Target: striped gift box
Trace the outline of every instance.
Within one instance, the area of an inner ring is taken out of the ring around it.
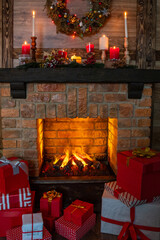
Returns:
[[[92,214],[85,222],[82,226],[78,226],[71,222],[67,221],[65,221],[63,216],[56,221],[55,222],[55,228],[57,233],[62,236],[70,240],[79,240],[90,230],[94,227],[96,220],[96,214]]]
[[[139,200],[129,193],[125,191],[125,190],[118,186],[117,181],[113,181],[115,182],[111,182],[105,183],[105,187],[108,192],[109,192],[118,199],[122,202],[128,207],[133,207],[147,203],[149,203],[153,202],[158,201],[160,202],[160,196],[155,197],[151,199]]]

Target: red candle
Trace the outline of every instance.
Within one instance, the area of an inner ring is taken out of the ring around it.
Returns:
[[[119,48],[114,46],[115,47],[111,47],[110,50],[110,60],[114,60],[119,59]]]
[[[67,58],[67,52],[63,50],[59,50],[58,53],[58,55],[64,58]]]
[[[92,52],[94,52],[94,44],[89,43],[86,47],[86,49],[87,53]]]
[[[29,56],[30,52],[30,44],[27,44],[26,40],[23,45],[22,43],[22,54],[28,54]]]

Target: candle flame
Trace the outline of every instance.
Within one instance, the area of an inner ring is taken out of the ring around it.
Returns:
[[[24,44],[27,45],[27,41],[25,41]]]
[[[103,37],[106,37],[104,34]]]
[[[116,46],[114,46],[113,49],[116,49]]]
[[[34,18],[35,16],[35,11],[32,11],[32,14]]]
[[[127,17],[127,12],[125,10],[124,15],[126,19]]]

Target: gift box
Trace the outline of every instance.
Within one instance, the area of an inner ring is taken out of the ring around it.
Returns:
[[[9,209],[11,210],[0,211],[0,237],[5,237],[6,235],[7,230],[11,229],[18,226],[22,226],[22,215],[24,214],[31,213],[33,212],[34,200],[35,196],[35,192],[32,192],[32,205],[28,207],[19,208]]]
[[[102,201],[101,224],[101,232],[110,234],[119,235],[118,238],[119,240],[124,239],[128,239],[129,235],[131,235],[131,239],[133,240],[137,239],[137,234],[141,239],[150,240],[160,240],[160,203],[157,202],[145,204],[131,208],[129,208],[120,201],[113,196],[105,189],[102,197]]]
[[[22,227],[16,227],[18,228],[9,229],[7,232],[6,236],[7,240],[22,240]],[[45,227],[43,227],[43,240],[52,240],[52,236],[51,235]]]
[[[7,159],[4,157],[3,156],[0,160],[0,192],[5,194],[15,192],[17,189],[29,187],[28,172],[28,165],[26,161],[21,160],[14,157]]]
[[[55,228],[55,218],[50,216],[43,216],[43,221],[44,225],[49,232],[52,233]]]
[[[82,226],[77,226],[77,225],[70,222],[64,220],[64,216],[55,221],[55,228],[57,233],[62,236],[66,238],[66,239],[73,240],[78,240],[82,238],[85,234],[93,228],[96,222],[96,215],[94,214],[92,214],[85,222]]]
[[[40,202],[40,210],[42,213],[43,217],[46,216],[50,216],[56,219],[60,217],[62,212],[62,194],[57,192],[54,190],[43,194],[43,197],[41,197]]]
[[[159,185],[160,179],[160,153],[158,153],[154,156],[149,159],[145,157],[137,157],[132,154],[132,151],[127,151],[119,153],[118,153],[117,157],[118,163],[117,184],[120,186],[139,200],[148,199],[152,199],[156,196],[160,196],[160,189]]]
[[[26,214],[22,216],[22,239],[25,240],[39,239],[43,239],[43,223],[42,214],[40,213],[37,213],[33,214]]]
[[[30,188],[22,188],[24,189],[19,189],[13,193],[7,194],[0,193],[0,211],[5,210],[11,209],[13,208],[17,208],[28,207],[32,205],[31,193]]]
[[[93,204],[87,202],[79,201],[81,200],[76,200],[69,206],[65,209],[64,210],[64,219],[67,221],[73,222],[75,224],[79,226],[82,226],[87,219],[93,214]]]
[[[154,198],[149,200],[147,199],[143,200],[139,200],[129,193],[127,192],[117,184],[117,181],[115,181],[111,182],[105,183],[105,187],[107,190],[109,192],[118,199],[122,202],[128,207],[133,207],[147,203],[151,202],[155,202],[156,201],[160,202],[160,196],[154,197]]]

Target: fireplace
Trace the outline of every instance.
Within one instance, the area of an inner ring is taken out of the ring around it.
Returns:
[[[133,149],[139,147],[146,147],[150,145],[151,108],[152,84],[145,84],[141,99],[128,99],[128,93],[127,84],[91,83],[72,83],[44,84],[32,83],[27,86],[27,99],[12,99],[10,95],[10,84],[1,84],[1,106],[3,155],[7,157],[16,156],[27,160],[29,164],[30,176],[36,177],[40,176],[42,165],[45,161],[46,156],[49,161],[53,158],[64,156],[65,147],[75,146],[72,148],[78,148],[84,151],[92,160],[102,162],[109,164],[116,174],[117,168],[117,160],[116,155],[118,151]],[[82,127],[88,125],[90,127],[94,125],[95,128],[86,130],[93,133],[93,136],[89,136],[81,140],[80,137],[74,138],[69,138],[70,128],[78,134],[83,134],[79,127],[79,121],[83,122]],[[61,129],[56,130],[50,130],[50,125],[49,121],[54,128],[59,125]],[[104,135],[105,137],[94,138],[94,134],[100,132],[98,136]],[[57,136],[63,133],[67,136],[59,139]],[[62,128],[62,125],[69,126],[67,130]],[[92,152],[94,148],[98,152]],[[70,151],[70,157],[72,157],[72,152]],[[74,129],[76,121],[78,123]],[[95,129],[101,127],[102,125],[102,129]],[[62,142],[66,143],[61,146]],[[103,148],[103,151],[98,150]],[[79,141],[82,141],[80,145]]]
[[[41,176],[46,176],[50,177],[57,176],[104,176],[109,175],[107,166],[111,161],[112,165],[116,163],[117,141],[117,119],[111,118],[103,119],[99,117],[97,118],[72,118],[38,119],[37,122],[37,141],[39,160],[42,163]],[[116,169],[116,166],[113,167]]]

